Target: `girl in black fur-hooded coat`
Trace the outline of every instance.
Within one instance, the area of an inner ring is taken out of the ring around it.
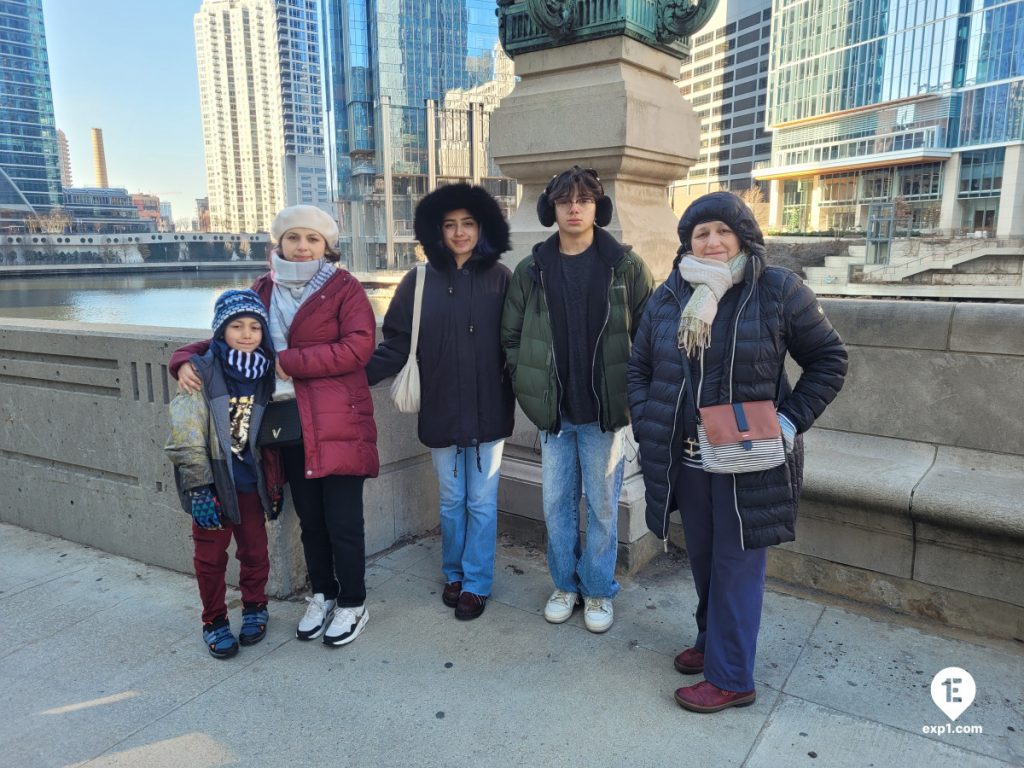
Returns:
[[[491,589],[496,536],[498,470],[505,440],[513,430],[514,398],[500,340],[500,321],[511,272],[498,260],[510,247],[508,226],[495,199],[481,187],[454,183],[426,195],[416,208],[413,229],[427,256],[417,354],[421,384],[421,404],[418,423],[419,440],[430,448],[440,484],[444,588],[443,599],[459,619],[479,617]],[[407,361],[411,340],[417,268],[405,274],[384,317],[383,338],[366,369],[371,384],[398,373]]]

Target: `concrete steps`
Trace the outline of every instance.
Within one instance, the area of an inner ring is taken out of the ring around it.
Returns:
[[[1006,286],[922,285],[905,282],[912,276],[932,270],[949,270],[958,265],[987,256],[1019,256],[1024,254],[1024,240],[974,240],[962,239],[933,241],[908,239],[895,241],[892,247],[891,262],[884,265],[866,264],[867,248],[864,244],[847,246],[847,256],[826,257],[825,266],[805,268],[807,284],[817,292],[828,295],[866,296],[871,295],[900,295],[930,297],[1018,298],[1024,288],[1014,289]]]
[[[911,276],[935,269],[950,269],[957,265],[987,256],[1010,255],[1019,255],[1024,251],[1024,247],[988,247],[984,243],[972,244],[967,247],[948,246],[944,248],[932,246],[928,248],[928,252],[912,259],[887,265],[879,265],[864,269],[861,282],[870,283],[883,283],[900,282]]]

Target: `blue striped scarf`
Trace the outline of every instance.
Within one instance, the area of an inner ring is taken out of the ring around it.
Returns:
[[[211,345],[216,356],[223,362],[226,375],[237,380],[248,381],[257,381],[266,374],[270,366],[270,361],[261,349],[257,349],[250,353],[231,348],[222,338],[213,341]]]

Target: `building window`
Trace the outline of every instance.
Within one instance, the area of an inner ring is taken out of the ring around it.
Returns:
[[[961,155],[961,164],[959,177],[958,198],[964,198],[998,196],[1001,189],[1005,148],[1001,147],[984,150],[965,152]]]

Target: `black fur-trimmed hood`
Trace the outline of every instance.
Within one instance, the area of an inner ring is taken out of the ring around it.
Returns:
[[[443,241],[441,230],[442,219],[445,213],[464,208],[480,223],[482,247],[479,242],[471,261],[482,267],[488,267],[499,260],[502,254],[511,248],[509,227],[496,200],[482,187],[460,183],[440,187],[423,198],[416,207],[414,215],[414,230],[416,238],[422,246],[431,265],[443,272],[451,267],[453,260]]]

